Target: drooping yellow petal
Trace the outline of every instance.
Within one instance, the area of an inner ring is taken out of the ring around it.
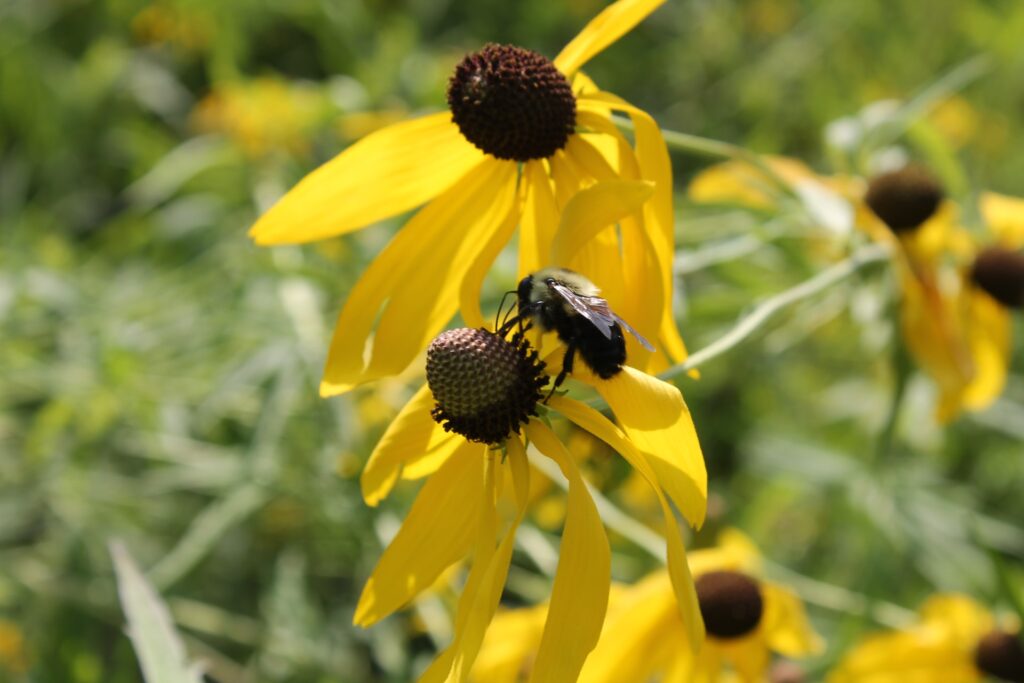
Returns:
[[[620,683],[628,681],[647,681],[668,666],[668,662],[680,656],[679,644],[686,640],[672,598],[672,590],[665,572],[655,572],[631,588],[622,609],[609,619],[594,650],[588,658],[579,678],[579,683]]]
[[[472,670],[471,680],[477,683],[519,683],[523,671],[539,644],[547,611],[546,604],[531,608],[512,609],[498,612],[488,630],[476,661]]]
[[[528,189],[520,227],[519,240],[519,271],[518,275],[519,279],[544,267],[554,264],[550,261],[551,247],[559,221],[558,208],[548,175],[543,161],[535,160],[526,163],[524,167],[524,175]]]
[[[526,428],[527,436],[541,452],[555,461],[569,481],[568,508],[562,537],[558,564],[544,632],[529,683],[563,683],[576,680],[586,658],[597,642],[606,613],[610,581],[610,548],[600,517],[573,458],[550,429],[541,422],[532,419]]]
[[[662,274],[671,268],[671,262],[661,263],[645,219],[652,202],[646,202],[643,211],[632,212],[619,221],[619,247],[615,253],[615,271],[621,273],[623,298],[613,302],[615,310],[647,339],[655,341],[661,337],[664,322],[674,329],[674,320],[663,321],[667,310],[665,303],[671,292],[663,289],[666,281]],[[640,169],[633,149],[606,115],[597,113],[598,103],[588,101],[578,114],[578,124],[600,132],[587,138],[583,135],[576,136],[577,145],[567,145],[566,154],[594,177],[600,180],[617,177],[624,179],[636,179],[640,177]],[[650,371],[666,367],[667,363],[660,356],[653,356],[631,337],[627,336],[627,357],[631,365]],[[594,264],[599,268],[594,272],[604,272],[610,267],[603,264]],[[593,143],[598,140],[606,141],[601,150]]]
[[[307,176],[260,218],[250,231],[250,236],[260,245],[308,242],[346,233],[411,209],[432,199],[448,189],[484,159],[484,155],[464,139],[447,111],[393,125],[370,134]]]
[[[523,197],[527,189],[524,184],[519,186],[518,193],[513,206],[506,218],[497,228],[472,260],[462,280],[459,291],[460,311],[465,327],[479,328],[487,326],[480,307],[480,297],[484,279],[498,255],[512,237],[519,222],[522,209]]]
[[[792,592],[780,586],[765,582],[761,582],[764,610],[761,627],[767,645],[774,651],[791,658],[807,657],[822,652],[824,648],[824,641],[813,629],[799,597]]]
[[[354,624],[367,628],[402,606],[432,584],[443,571],[468,553],[476,533],[476,518],[483,506],[484,459],[485,447],[463,441],[464,446],[458,449],[446,463],[428,479],[420,491],[398,533],[385,550],[364,588],[355,611]]]
[[[433,419],[430,414],[435,402],[429,388],[424,384],[399,412],[378,442],[365,466],[360,478],[361,491],[368,506],[375,506],[388,495],[405,467],[423,460],[430,460],[434,469],[447,460],[465,441],[456,435],[445,432]],[[421,471],[421,477],[433,470]]]
[[[652,487],[659,501],[666,527],[666,537],[668,573],[687,641],[693,651],[697,651],[704,638],[704,629],[694,584],[681,534],[675,516],[664,495],[656,474],[647,460],[622,431],[597,411],[583,404],[564,397],[553,396],[549,401],[549,405],[571,421],[600,439],[617,451]]]
[[[578,192],[565,207],[553,245],[553,262],[558,263],[570,263],[573,258],[597,233],[614,224],[624,217],[640,209],[653,193],[654,185],[645,181],[611,180],[598,183]]]
[[[973,375],[964,390],[962,401],[963,406],[970,410],[983,410],[999,397],[1005,386],[1011,351],[1011,321],[1006,309],[984,292],[971,289],[963,294],[966,299],[968,320],[966,326],[967,342],[973,362]]]
[[[561,209],[568,203],[578,190],[585,186],[584,178],[562,149],[554,153],[548,160],[557,206]]]
[[[687,520],[697,528],[704,523],[707,501],[707,471],[691,415],[679,390],[672,385],[626,366],[610,380],[602,380],[593,375],[582,363],[573,370],[576,377],[595,387],[612,409],[618,422],[634,444],[645,454],[656,473],[659,482]]]
[[[619,0],[606,8],[587,24],[584,28],[560,53],[554,60],[555,66],[567,76],[571,76],[594,56],[616,41],[661,5],[666,0]]]
[[[529,497],[529,467],[522,443],[515,437],[508,441],[508,463],[511,471],[517,507],[516,517],[495,551],[494,544],[496,527],[494,516],[496,492],[493,473],[489,478],[486,503],[488,519],[483,521],[471,572],[458,605],[453,642],[432,664],[419,679],[419,683],[462,683],[467,680],[481,645],[488,625],[496,612],[509,567],[517,528],[524,517]],[[494,454],[489,454],[492,470]]]
[[[416,214],[373,262],[354,287],[339,317],[329,351],[321,392],[324,397],[344,392],[361,383],[401,372],[454,315],[461,281],[467,270],[514,207],[516,164],[491,160]],[[364,349],[379,315],[369,366],[364,369]]]
[[[609,106],[628,114],[634,125],[636,142],[636,158],[641,178],[655,183],[655,191],[650,200],[644,207],[644,229],[638,237],[643,237],[644,242],[624,251],[631,264],[629,269],[640,282],[626,282],[632,288],[641,287],[646,290],[658,288],[657,300],[661,308],[660,340],[671,358],[678,363],[687,357],[687,350],[675,324],[672,306],[672,266],[675,256],[675,234],[673,200],[672,168],[667,148],[659,126],[650,115],[609,93],[593,93],[581,102],[581,108]],[[653,248],[653,257],[646,253]]]

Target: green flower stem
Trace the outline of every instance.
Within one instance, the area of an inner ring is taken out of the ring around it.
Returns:
[[[697,367],[731,350],[755,333],[774,315],[787,307],[814,296],[849,277],[868,265],[888,260],[890,256],[890,249],[877,243],[863,247],[844,260],[832,266],[811,278],[764,301],[740,321],[726,334],[702,349],[692,354],[684,361],[660,373],[659,378],[668,380]]]
[[[781,194],[795,198],[795,193],[788,182],[779,175],[761,156],[742,147],[731,143],[686,133],[666,129],[662,129],[661,134],[669,148],[676,151],[709,158],[743,161],[753,166],[763,173],[776,187]],[[629,118],[613,115],[612,120],[622,130],[633,132],[635,127]]]

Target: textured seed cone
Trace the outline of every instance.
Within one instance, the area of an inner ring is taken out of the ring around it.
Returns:
[[[695,583],[700,609],[708,635],[723,639],[737,638],[752,632],[759,625],[763,612],[763,600],[759,586],[752,578],[738,572],[728,571],[714,571],[702,575],[696,579]]]
[[[1005,306],[1017,309],[1024,308],[1024,254],[999,247],[988,247],[977,255],[971,271],[971,277],[975,284]]]
[[[456,432],[471,441],[492,444],[503,442],[536,412],[536,405],[541,397],[541,388],[547,381],[543,363],[521,334],[516,334],[511,341],[484,329],[460,328],[444,332],[433,340],[428,349],[426,367],[427,383],[437,403],[431,416],[448,431]]]
[[[941,204],[944,194],[943,189],[936,179],[923,169],[916,166],[908,166],[900,170],[879,175],[871,179],[865,199],[866,203],[877,216],[895,233],[911,231],[917,228],[932,216]]]
[[[975,664],[980,671],[1001,680],[1017,683],[1024,683],[1024,648],[1018,636],[998,630],[986,634],[979,642],[975,650]]]
[[[447,99],[455,122],[466,139],[483,151],[500,159],[523,161],[547,157],[565,146],[575,127],[576,103],[570,86],[564,75],[546,57],[526,49],[509,45],[488,44],[482,50],[468,55],[458,64],[449,84]]]

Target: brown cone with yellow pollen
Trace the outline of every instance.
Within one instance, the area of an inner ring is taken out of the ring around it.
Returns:
[[[575,127],[576,102],[570,86],[564,75],[545,56],[517,46],[488,44],[482,50],[468,55],[458,64],[449,84],[447,99],[455,122],[466,139],[479,149],[499,159],[521,161],[546,158],[565,146]]]
[[[943,188],[931,174],[917,166],[908,166],[899,170],[878,175],[871,179],[864,201],[878,217],[896,234],[913,231],[934,215],[943,200],[944,194]]]
[[[1016,635],[999,630],[995,630],[982,637],[975,649],[975,663],[979,670],[998,679],[1015,683],[1024,683],[1024,646]]]
[[[442,333],[431,342],[427,352],[426,370],[427,382],[437,404],[430,415],[448,431],[458,433],[470,441],[492,444],[503,442],[536,412],[536,405],[542,395],[541,388],[549,381],[544,372],[545,365],[519,331],[510,340],[484,329],[457,328]]]
[[[1018,309],[1024,308],[1024,254],[999,247],[993,246],[985,249],[978,254],[971,270],[971,278],[976,285],[1006,307]]]
[[[701,612],[708,635],[722,639],[739,638],[751,632],[759,625],[764,609],[764,603],[760,588],[753,579],[739,572],[722,570],[705,573],[694,580]]]

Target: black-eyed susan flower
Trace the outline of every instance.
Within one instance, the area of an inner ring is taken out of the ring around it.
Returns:
[[[998,680],[1018,682],[1024,681],[1024,651],[1018,631],[1019,626],[998,622],[994,615],[974,600],[962,595],[948,594],[932,596],[919,610],[919,620],[905,630],[870,635],[848,652],[828,677],[828,683],[938,683],[979,683],[988,677]]]
[[[727,530],[721,534],[717,547],[690,552],[689,559],[707,636],[702,648],[695,654],[681,645],[685,638],[685,628],[671,607],[672,595],[664,572],[656,572],[626,591],[583,670],[580,683],[645,682],[651,680],[696,683],[714,683],[733,676],[746,683],[764,681],[775,654],[791,658],[805,657],[821,650],[822,641],[811,627],[798,597],[787,589],[760,578],[760,555],[750,540],[739,531]]]
[[[1013,298],[1010,259],[1004,256],[1024,247],[1024,201],[987,192],[980,197],[979,209],[989,234],[980,238],[961,227],[956,204],[945,197],[942,186],[924,169],[915,165],[876,176],[869,181],[847,176],[832,177],[818,176],[800,162],[787,159],[769,159],[765,162],[801,196],[822,191],[845,206],[850,222],[875,241],[890,245],[900,286],[899,320],[903,341],[917,365],[935,382],[939,394],[935,417],[947,423],[964,410],[984,410],[999,396],[1005,384],[1010,353],[1010,327],[1006,298]],[[754,166],[729,161],[712,167],[694,179],[689,192],[696,201],[741,203],[758,209],[778,210],[778,194],[772,192],[771,179]]]
[[[671,167],[661,131],[649,115],[597,87],[578,70],[662,4],[665,0],[619,0],[606,8],[552,60],[518,46],[488,45],[458,63],[448,89],[449,111],[396,124],[370,134],[304,179],[254,224],[250,235],[261,245],[300,243],[341,235],[424,205],[379,255],[352,290],[337,321],[321,387],[322,395],[338,394],[362,383],[401,372],[459,310],[468,327],[483,326],[478,294],[489,266],[519,226],[519,268],[521,276],[552,263],[593,274],[612,306],[671,359],[681,359],[687,353],[671,316],[673,229]],[[631,116],[636,132],[632,145],[611,122],[612,110]],[[664,362],[637,347],[630,350],[637,367]]]
[[[871,179],[865,194],[859,224],[878,241],[892,242],[901,285],[900,322],[904,343],[917,364],[933,379],[940,393],[935,415],[942,423],[956,418],[962,410],[983,410],[1001,394],[1006,380],[1010,349],[1010,322],[1005,308],[977,282],[976,257],[984,253],[975,238],[959,224],[957,207],[945,198],[940,184],[925,170],[913,165]],[[1012,245],[1013,234],[1002,237],[993,223],[988,230],[999,240]],[[984,281],[986,270],[984,257],[979,270]]]
[[[365,468],[360,482],[365,500],[375,506],[401,478],[427,478],[400,529],[368,579],[356,609],[354,623],[367,627],[398,609],[433,584],[445,569],[471,555],[471,568],[456,610],[454,639],[422,676],[425,682],[466,680],[501,596],[516,533],[530,499],[526,443],[557,463],[569,482],[568,501],[557,572],[532,671],[532,681],[572,682],[598,638],[606,611],[610,580],[610,555],[607,537],[575,460],[548,425],[537,416],[542,386],[548,381],[543,364],[520,330],[508,338],[481,328],[460,328],[441,333],[430,345],[427,355],[427,384],[414,395],[382,437]],[[691,524],[702,524],[706,503],[706,472],[690,416],[678,389],[627,366],[611,380],[598,380],[582,369],[578,377],[593,384],[614,412],[621,428],[587,405],[565,397],[551,396],[544,410],[562,416],[610,445],[647,479],[660,500],[667,531],[668,579],[686,635],[679,647],[696,647],[703,635],[697,598],[669,497]],[[502,489],[511,489],[515,513],[506,529],[499,521],[499,500]]]

